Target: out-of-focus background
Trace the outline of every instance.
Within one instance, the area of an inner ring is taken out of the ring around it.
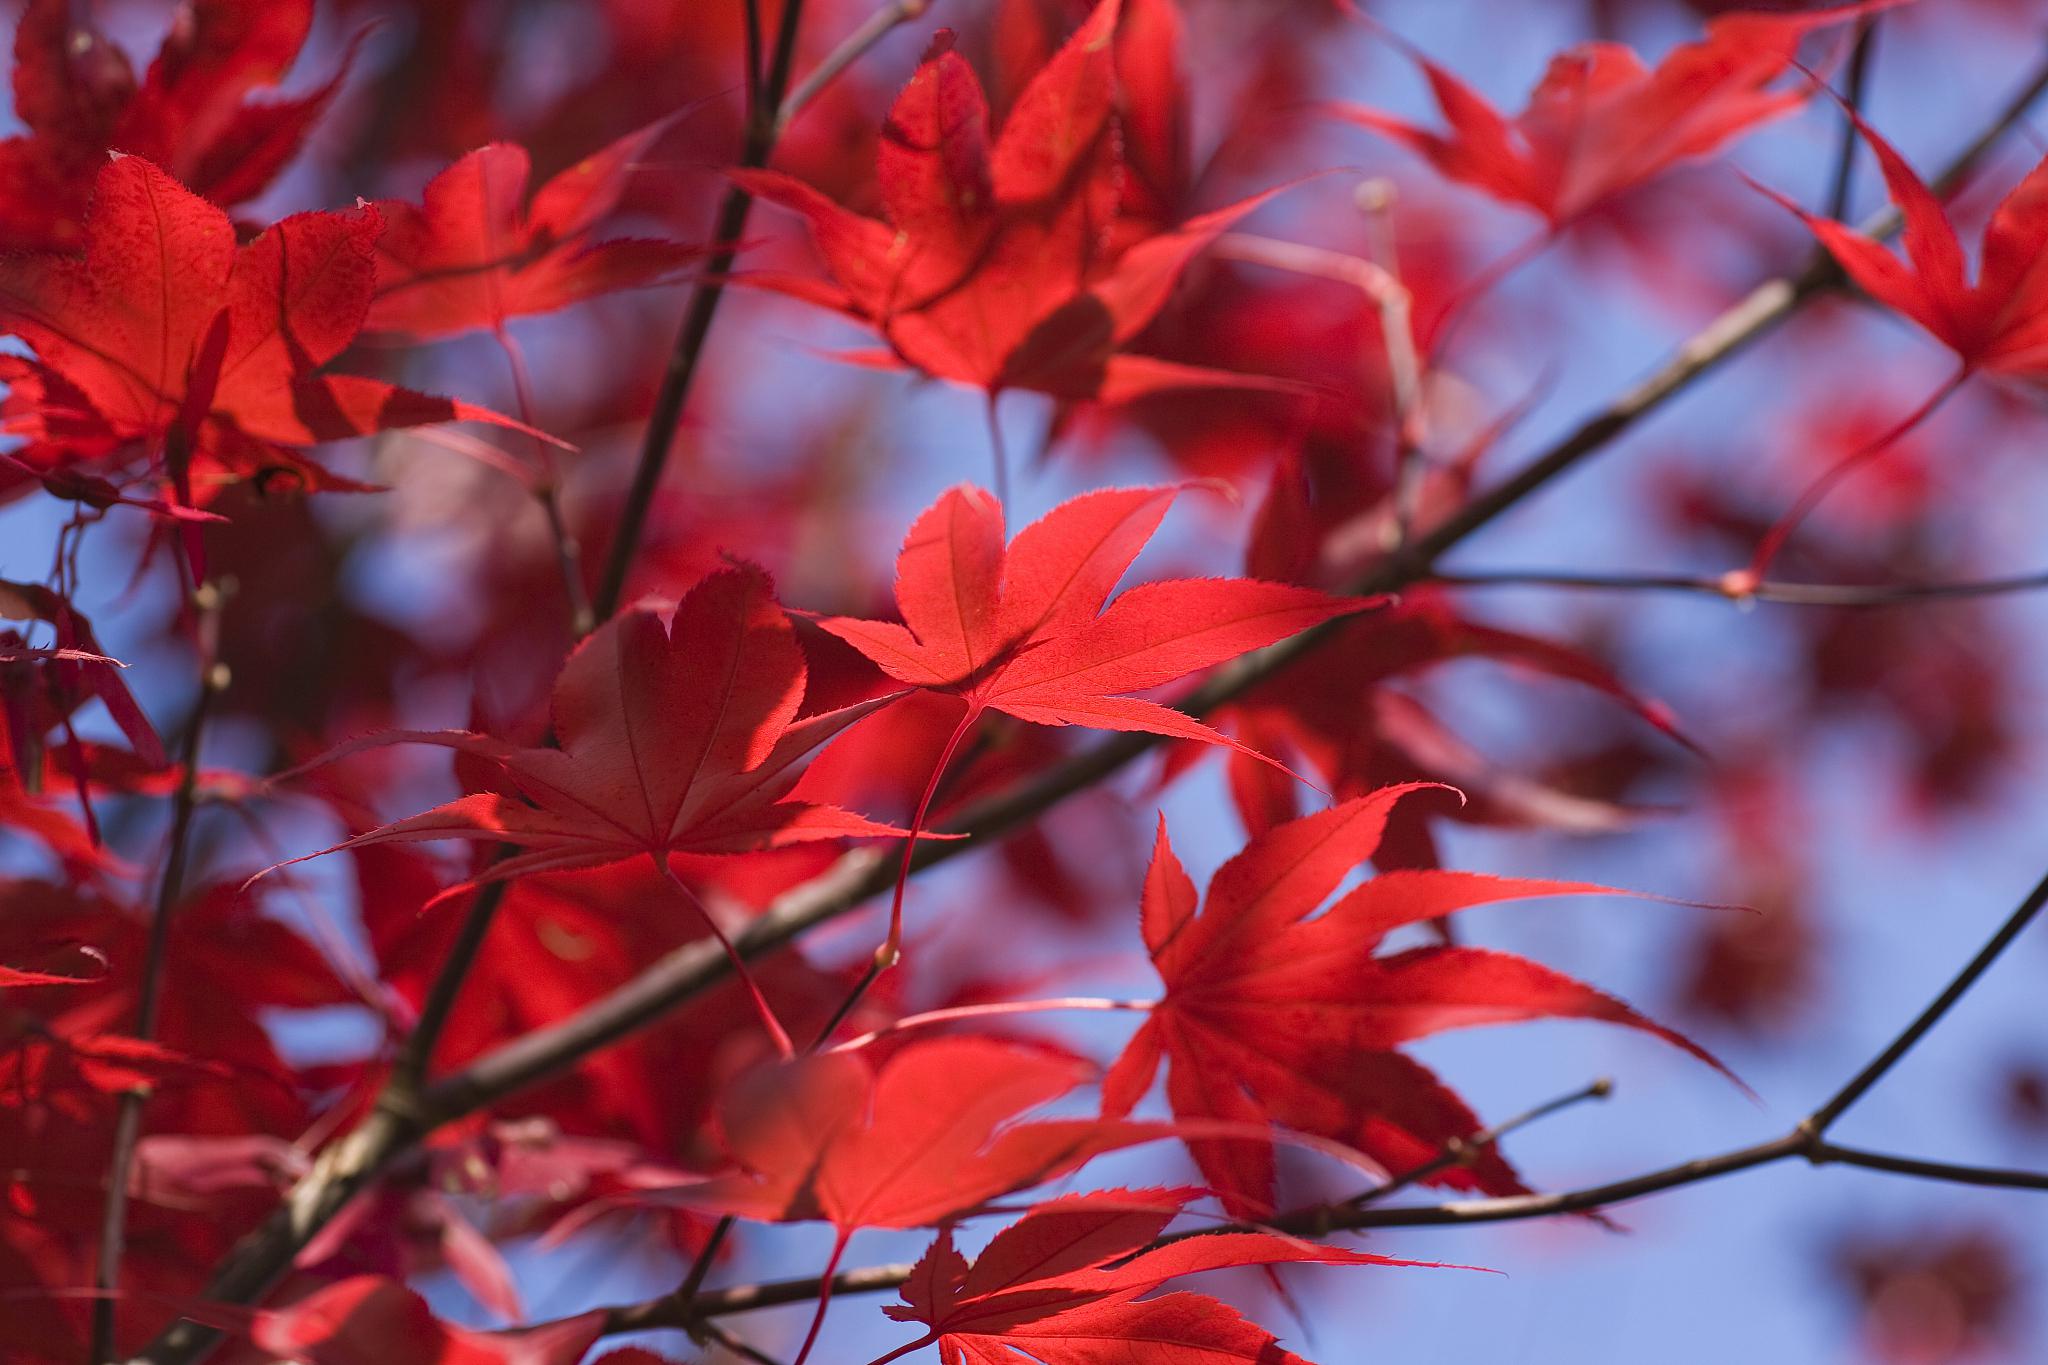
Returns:
[[[1393,773],[1427,743],[1454,747],[1483,819],[1417,822],[1408,853],[1452,866],[1595,881],[1756,912],[1584,898],[1461,915],[1465,940],[1524,953],[1606,988],[1715,1050],[1758,1098],[1642,1036],[1567,1022],[1465,1032],[1413,1049],[1493,1121],[1608,1075],[1617,1092],[1515,1134],[1506,1150],[1538,1189],[1597,1183],[1780,1132],[1861,1066],[1930,997],[2047,868],[2048,602],[2036,594],[1859,611],[1729,603],[1712,596],[1503,588],[1420,591],[1410,604],[1569,647],[1670,712],[1693,754],[1610,697],[1502,648],[1348,654],[1362,701],[1410,717],[1385,759]],[[1369,1250],[1506,1272],[1289,1270],[1285,1303],[1253,1274],[1224,1283],[1295,1349],[1326,1362],[1938,1362],[2048,1359],[2048,1209],[2036,1197],[1785,1163],[1621,1207],[1611,1228],[1580,1220],[1376,1234]],[[204,755],[211,768],[266,775],[370,728],[521,724],[544,693],[569,637],[544,518],[519,483],[443,439],[399,433],[325,458],[383,491],[318,495],[244,488],[221,498],[211,554],[239,583],[224,641],[236,681]],[[637,172],[612,234],[704,240],[741,113],[739,0],[326,1],[286,90],[311,89],[363,34],[337,101],[288,171],[237,219],[417,194],[448,160],[497,137],[527,146],[542,177],[657,116],[685,111]],[[819,612],[886,613],[894,549],[909,518],[948,485],[993,477],[981,394],[834,359],[868,334],[800,303],[741,288],[727,298],[630,591],[670,599],[730,552],[768,565],[786,604]],[[1574,223],[1469,310],[1429,387],[1433,438],[1449,451],[1512,416],[1477,459],[1481,485],[1543,449],[1754,285],[1805,260],[1807,232],[1743,176],[1815,208],[1826,202],[1843,130],[1825,98]],[[1311,407],[1216,392],[1065,412],[1035,393],[1002,398],[1014,530],[1083,488],[1201,476],[1232,493],[1187,495],[1134,574],[1238,572],[1279,451],[1303,450],[1320,483],[1368,506],[1388,485],[1391,387],[1373,305],[1351,285],[1211,256],[1196,263],[1137,349],[1320,385]],[[1734,567],[1816,473],[1911,409],[1950,373],[1949,355],[1900,319],[1853,300],[1819,302],[1455,552],[1448,568],[1716,574]],[[1251,233],[1391,261],[1429,327],[1461,282],[1540,235],[1543,226],[1321,107],[1346,100],[1427,123],[1440,118],[1411,59],[1324,0],[1185,0],[1186,167],[1167,168],[1162,211],[1176,216],[1329,167],[1246,222]],[[1030,835],[915,883],[912,974],[878,1007],[910,1009],[997,993],[1148,993],[1134,906],[1157,809],[1199,883],[1245,836],[1220,755],[1160,788],[1157,761],[1054,813]],[[1776,574],[1802,581],[1908,584],[2048,569],[2042,397],[1977,380],[1847,485],[1800,533]],[[1842,1141],[1958,1162],[2048,1165],[2048,935],[2033,933],[1841,1127]],[[512,327],[536,380],[534,421],[582,447],[558,461],[561,505],[594,565],[608,540],[686,287],[623,292]],[[316,863],[260,901],[349,987],[278,991],[256,1011],[284,1054],[343,1093],[381,1035],[364,1001],[432,969],[432,935],[363,890],[415,905],[437,862],[410,854]],[[2048,56],[2048,6],[2016,0],[1919,0],[1882,15],[1862,92],[1868,120],[1931,175]],[[1512,112],[1561,47],[1624,42],[1653,62],[1719,7],[1668,0],[1564,0],[1547,4],[1371,3],[1372,17]],[[876,127],[934,29],[948,25],[984,72],[1028,11],[1056,31],[1086,11],[1062,0],[941,0],[878,44],[794,122],[775,165],[871,211]],[[114,515],[91,533],[78,599],[153,717],[189,706],[190,653],[167,622],[172,582],[145,517]],[[669,946],[658,932],[608,940],[593,928],[630,888],[571,880],[526,898],[518,928],[581,973],[561,986],[508,954],[484,992],[508,1013],[453,1039],[445,1063],[586,998]],[[205,823],[200,864],[220,885],[341,836],[344,799],[391,818],[455,791],[439,754],[391,753],[334,801],[277,801]],[[691,1235],[652,1218],[612,1218],[560,1251],[499,1228],[525,1309],[542,1317],[672,1287]],[[583,1110],[592,1138],[647,1137],[701,1118],[685,1024],[620,1055],[606,1085],[649,1090],[640,1113]],[[499,343],[486,334],[350,359],[509,412],[519,405]],[[69,506],[29,497],[0,506],[0,578],[41,579]],[[816,1273],[830,1236],[782,1228],[746,1232],[713,1283]],[[2048,143],[2023,119],[1952,204],[1966,242]],[[834,1306],[833,1358],[858,1364],[907,1339],[869,1299]],[[795,220],[757,206],[742,263],[818,270]],[[135,797],[103,810],[110,845],[148,869],[163,803]],[[502,1321],[443,1259],[405,1262],[453,1321]],[[865,0],[807,5],[798,70],[806,70],[871,11]],[[86,4],[112,41],[146,58],[171,6]],[[1193,1167],[1151,1148],[1090,1167],[1090,1184],[1186,1179]],[[822,969],[860,961],[880,923],[870,910],[807,941]],[[1019,1021],[1108,1060],[1129,1024]],[[763,1351],[793,1355],[805,1310],[735,1320]],[[848,1265],[915,1256],[925,1234],[861,1233]],[[53,855],[26,838],[0,843],[0,866],[44,876]],[[1853,24],[1805,49],[1839,87]],[[1852,219],[1885,202],[1867,151],[1856,159]],[[851,660],[810,631],[814,678],[845,676]],[[907,776],[882,771],[868,809],[908,806]],[[526,1108],[574,1124],[576,1091]],[[1360,183],[1385,179],[1391,207],[1360,208]],[[258,1126],[311,1120],[304,1098]]]

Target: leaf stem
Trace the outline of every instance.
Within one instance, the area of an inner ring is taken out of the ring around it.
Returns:
[[[595,628],[596,620],[583,581],[578,544],[566,525],[560,505],[557,463],[548,444],[536,437],[533,441],[541,467],[541,478],[532,491],[545,516],[559,573],[570,612],[572,635],[579,640]],[[530,378],[521,347],[501,320],[493,330],[509,364],[520,421],[527,427],[538,430]]]
[[[859,1050],[880,1040],[906,1031],[965,1020],[1059,1011],[1143,1012],[1155,1009],[1156,1001],[1144,999],[1117,999],[1097,997],[1063,997],[1018,1001],[1002,1001],[943,1008],[902,1017],[885,1026],[829,1048],[835,1053]]]
[[[935,0],[888,0],[849,35],[808,74],[782,104],[777,113],[775,131],[778,137],[809,102],[895,28],[928,12]]]
[[[829,1308],[833,1290],[835,1273],[847,1247],[850,1235],[842,1229],[838,1233],[823,1273],[819,1280],[818,1302],[806,1336],[793,1365],[804,1365],[818,1339]]]
[[[765,998],[757,979],[709,909],[687,884],[676,874],[666,854],[655,854],[654,860],[662,874],[694,909],[710,931],[742,984],[764,1028],[775,1045],[781,1058],[786,1061],[796,1056],[791,1039]]]
[[[1931,417],[1969,378],[1973,369],[1966,363],[1905,417],[1877,437],[1854,450],[1823,472],[1801,493],[1792,507],[1767,530],[1747,568],[1732,578],[1739,585],[1761,580],[1791,537],[1818,506],[1846,478]]]

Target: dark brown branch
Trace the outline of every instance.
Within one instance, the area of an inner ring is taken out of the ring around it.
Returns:
[[[1543,1103],[1468,1138],[1452,1140],[1437,1156],[1345,1201],[1351,1207],[1364,1207],[1456,1167],[1467,1166],[1504,1138],[1537,1121],[1587,1101],[1607,1099],[1614,1091],[1614,1082],[1607,1078],[1601,1078],[1578,1090]]]
[[[1838,1164],[1944,1182],[1999,1188],[2048,1190],[2048,1173],[1961,1165],[1873,1152],[1819,1141],[1807,1155],[1814,1164]]]
[[[1838,585],[1766,581],[1747,588],[1734,578],[1680,575],[1579,573],[1542,570],[1497,570],[1469,572],[1439,572],[1431,575],[1430,582],[1461,588],[1546,588],[1570,590],[1636,592],[1677,592],[1719,597],[1738,604],[1754,601],[1790,605],[1849,608],[1880,608],[1944,600],[1970,599],[2048,589],[2048,573],[1969,581],[1889,585]]]
[[[1841,137],[1824,215],[1839,221],[1847,214],[1854,185],[1856,160],[1860,140],[1855,120],[1863,109],[1871,64],[1875,48],[1880,16],[1870,15],[1860,19],[1848,66]]]
[[[597,620],[607,620],[617,610],[667,463],[751,210],[752,196],[736,185],[725,194],[713,230],[714,253],[707,264],[704,279],[696,285],[653,404],[633,477],[592,604]],[[785,0],[769,66],[751,103],[740,165],[749,168],[765,166],[772,152],[780,125],[778,114],[790,78],[803,0]]]
[[[1615,1182],[1563,1192],[1409,1207],[1372,1208],[1320,1205],[1278,1218],[1262,1226],[1297,1235],[1326,1235],[1331,1232],[1394,1227],[1464,1226],[1587,1212],[1794,1158],[1806,1159],[1816,1165],[1839,1164],[1970,1185],[2020,1189],[2048,1189],[2048,1174],[1908,1159],[1827,1144],[1795,1132],[1775,1139],[1674,1165]],[[824,1287],[820,1277],[742,1285],[703,1294],[687,1312],[667,1297],[609,1310],[606,1333],[686,1326],[693,1320],[813,1301]],[[833,1291],[836,1296],[881,1292],[901,1286],[912,1267],[902,1263],[861,1268],[834,1276]],[[1241,1225],[1226,1225],[1185,1235],[1247,1230]]]
[[[1946,1015],[2048,903],[2048,877],[2044,877],[1954,979],[1888,1046],[1807,1120],[1804,1127],[1817,1136],[1822,1134],[1880,1080]]]
[[[223,591],[214,584],[201,584],[192,594],[199,668],[199,690],[183,736],[164,869],[160,879],[146,943],[133,1036],[146,1042],[154,1037],[159,1016],[171,921],[183,890],[191,847],[190,832],[198,806],[199,759],[207,722],[215,701],[228,685],[227,667],[218,661],[219,613]],[[94,1288],[105,1296],[94,1301],[91,1358],[96,1363],[113,1358],[116,1299],[125,1247],[125,1229],[132,1168],[148,1091],[139,1087],[120,1095],[109,1165]]]

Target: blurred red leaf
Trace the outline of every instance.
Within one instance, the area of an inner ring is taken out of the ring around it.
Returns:
[[[314,0],[191,0],[177,9],[158,53],[138,87],[129,59],[92,24],[87,7],[61,0],[30,0],[15,31],[13,80],[16,115],[30,132],[0,142],[0,244],[10,249],[67,249],[90,237],[87,206],[94,176],[109,150],[145,157],[217,205],[232,206],[261,192],[292,158],[336,93],[350,66],[347,58],[329,81],[306,97],[250,103],[250,93],[276,84],[294,62],[313,24]]]
[[[499,329],[511,317],[549,312],[603,293],[660,282],[702,251],[660,239],[587,240],[597,224],[617,207],[640,160],[672,125],[664,118],[611,143],[551,178],[528,198],[529,159],[524,147],[496,142],[462,157],[429,181],[420,206],[397,200],[378,203],[386,227],[376,243],[376,285],[364,324],[366,329],[429,339],[475,329]]]
[[[1709,20],[1705,38],[1677,47],[1653,69],[1622,44],[1596,41],[1555,56],[1523,113],[1508,119],[1450,71],[1403,44],[1420,66],[1451,131],[1442,134],[1355,104],[1335,106],[1339,117],[1381,133],[1427,158],[1440,174],[1539,213],[1554,232],[1626,189],[1645,183],[1679,162],[1711,154],[1733,138],[1804,103],[1809,89],[1772,90],[1770,83],[1786,70],[1805,34],[1901,1],[1869,1],[1801,14],[1739,14]]]
[[[1023,90],[992,142],[987,101],[975,74],[942,31],[892,110],[877,163],[888,222],[858,216],[797,179],[772,171],[734,172],[743,188],[804,216],[833,282],[773,273],[750,274],[743,279],[852,316],[878,330],[892,351],[863,361],[904,366],[991,392],[1027,387],[1065,398],[1119,401],[1160,389],[1209,386],[1275,388],[1276,381],[1124,354],[1121,349],[1156,315],[1191,258],[1267,196],[1257,196],[1119,246],[1111,238],[1120,196],[1116,106],[1119,86],[1113,39],[1119,16],[1119,0],[1104,0]],[[1151,43],[1172,42],[1171,25],[1146,28]]]

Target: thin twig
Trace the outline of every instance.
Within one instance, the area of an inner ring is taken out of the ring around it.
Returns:
[[[1754,601],[1777,604],[1845,608],[1880,608],[1943,600],[1968,599],[2048,589],[2048,572],[1985,580],[1893,585],[1838,585],[1765,581],[1747,589],[1731,576],[1578,573],[1543,570],[1495,570],[1491,571],[1432,573],[1429,582],[1463,588],[1546,588],[1572,590],[1637,592],[1678,592],[1712,596],[1738,603]]]
[[[1828,195],[1825,216],[1840,222],[1847,212],[1854,185],[1856,160],[1860,142],[1855,117],[1862,112],[1880,16],[1868,15],[1859,21],[1846,75],[1845,106],[1841,139]]]
[[[327,1150],[290,1192],[283,1207],[230,1253],[204,1291],[214,1302],[246,1302],[263,1292],[295,1253],[353,1196],[427,1131],[556,1073],[652,1021],[722,978],[723,954],[687,948],[662,958],[622,987],[560,1024],[520,1037],[429,1088],[413,1113],[381,1104],[363,1123]],[[1799,278],[1764,284],[1684,345],[1664,368],[1628,391],[1510,479],[1464,506],[1355,586],[1381,593],[1418,579],[1449,549],[1615,438],[1837,280],[1825,257],[1817,256]],[[1085,789],[1149,750],[1151,741],[1120,736],[969,810],[958,823],[975,837],[922,844],[915,865],[922,868],[981,846],[1075,791]],[[743,957],[765,953],[888,888],[892,877],[884,855],[867,850],[847,855],[820,876],[777,899],[735,942]],[[1332,632],[1315,630],[1221,670],[1182,704],[1193,712],[1218,706],[1317,648]],[[1948,187],[1963,177],[2048,87],[2048,61],[2044,63],[1937,182]],[[213,1338],[207,1330],[184,1323],[171,1328],[136,1359],[149,1365],[184,1365]],[[663,391],[676,394],[658,408],[676,418],[707,317],[693,327],[687,320]],[[664,433],[652,460],[644,458],[635,484],[650,499],[668,444]],[[625,575],[622,561],[605,578],[615,586],[597,597],[599,607],[615,602]],[[1895,233],[1899,216],[1888,210],[1866,227],[1874,236]],[[636,542],[647,508],[641,504],[630,532],[622,524],[619,543]],[[861,1292],[863,1271],[840,1276],[839,1292]],[[727,216],[744,220],[744,196],[735,210],[729,196]],[[734,1289],[723,1300],[740,1304],[748,1291]]]
[[[762,77],[763,28],[760,11],[761,0],[742,0],[744,88],[747,109],[751,118],[760,105],[760,85]]]
[[[633,478],[610,544],[592,606],[598,621],[607,620],[616,611],[680,425],[681,419],[752,208],[752,195],[735,185],[725,195],[711,236],[716,248],[695,288],[651,410]],[[765,166],[773,149],[779,125],[776,115],[789,81],[804,0],[785,0],[769,66],[751,105],[740,165],[749,169]]]
[[[935,0],[889,0],[850,34],[808,74],[782,104],[777,115],[775,131],[778,137],[812,99],[895,28],[928,12]]]
[[[696,1329],[725,1350],[757,1365],[782,1365],[776,1358],[744,1341],[716,1322],[703,1321],[696,1324]]]
[[[1394,518],[1387,548],[1399,550],[1412,533],[1427,465],[1420,428],[1422,367],[1413,339],[1411,294],[1398,278],[1392,235],[1386,224],[1393,193],[1387,181],[1373,180],[1360,187],[1358,201],[1367,214],[1377,260],[1246,233],[1223,233],[1210,247],[1213,255],[1346,284],[1361,291],[1376,310],[1392,391],[1395,438],[1395,481]]]
[[[1817,1137],[1821,1135],[1880,1080],[1946,1015],[2048,903],[2048,877],[2044,877],[1976,954],[1931,1003],[1879,1054],[1801,1126]]]
[[[1819,1141],[1807,1154],[1813,1164],[1838,1164],[1944,1182],[2000,1188],[2048,1190],[2048,1173],[1970,1166],[1873,1152]]]
[[[1588,1101],[1607,1099],[1614,1091],[1614,1082],[1607,1078],[1599,1078],[1585,1087],[1543,1103],[1466,1139],[1452,1139],[1435,1158],[1343,1201],[1351,1207],[1362,1207],[1423,1182],[1454,1167],[1469,1166],[1490,1148],[1510,1134],[1541,1119]]]
[[[147,1042],[155,1037],[163,988],[171,922],[182,893],[191,847],[190,834],[198,804],[199,761],[206,725],[215,702],[228,685],[227,667],[219,661],[219,617],[223,594],[219,586],[206,582],[192,592],[200,685],[179,754],[180,773],[173,797],[165,865],[158,888],[143,961],[133,1036]],[[111,1361],[115,1347],[115,1312],[125,1246],[125,1226],[132,1168],[149,1090],[140,1087],[121,1093],[109,1162],[95,1285],[101,1296],[93,1305],[91,1361]]]
[[[1018,1001],[1001,1001],[943,1008],[901,1017],[883,1027],[834,1046],[829,1050],[836,1053],[860,1050],[880,1040],[911,1030],[967,1020],[1035,1013],[1077,1011],[1114,1012],[1146,1012],[1155,1008],[1155,1002],[1148,999],[1117,999],[1094,997],[1060,997]]]
[[[1366,1208],[1320,1205],[1269,1221],[1260,1227],[1300,1236],[1393,1227],[1462,1226],[1582,1213],[1791,1159],[1805,1159],[1817,1165],[1838,1164],[1975,1186],[2048,1190],[2048,1173],[1967,1166],[1902,1158],[1822,1143],[1814,1144],[1797,1132],[1754,1145],[1696,1159],[1611,1183],[1564,1192],[1409,1207]],[[607,1331],[618,1332],[687,1326],[689,1322],[815,1300],[823,1286],[818,1277],[740,1285],[704,1294],[686,1311],[664,1298],[612,1309]],[[883,1292],[900,1287],[912,1273],[910,1264],[898,1263],[859,1268],[833,1277],[834,1297]],[[1250,1229],[1250,1224],[1200,1229],[1194,1236]]]
[[[583,582],[579,547],[567,525],[560,506],[557,462],[548,443],[537,436],[532,438],[542,473],[532,492],[543,510],[570,614],[572,635],[579,640],[595,628],[596,620]],[[536,409],[530,377],[522,350],[502,321],[495,329],[495,336],[509,364],[520,422],[537,431]]]

